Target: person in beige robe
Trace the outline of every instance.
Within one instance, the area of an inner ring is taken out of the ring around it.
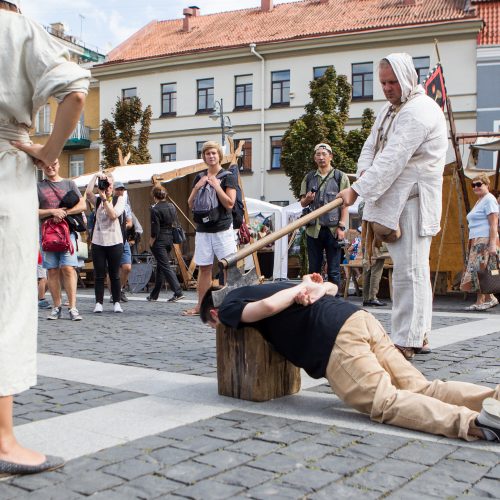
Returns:
[[[38,248],[38,208],[35,161],[48,165],[57,160],[67,139],[76,126],[82,111],[89,82],[90,73],[69,60],[69,52],[39,25],[19,13],[16,0],[0,1],[0,66],[2,70],[0,77],[0,318],[0,473],[23,474],[55,468],[63,463],[55,457],[49,457],[24,447],[16,440],[13,429],[13,395],[23,391],[36,383],[36,347],[37,313],[36,267]],[[51,135],[45,145],[31,144],[28,131],[38,110],[52,96],[60,103]]]

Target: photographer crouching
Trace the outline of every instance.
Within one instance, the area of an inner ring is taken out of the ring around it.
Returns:
[[[333,283],[340,287],[340,265],[342,253],[342,249],[348,217],[348,207],[336,208],[313,220],[308,224],[306,230],[309,267],[309,273],[321,273],[323,258],[323,251],[326,251],[328,281]],[[314,161],[317,167],[317,171],[310,171],[303,179],[300,192],[300,203],[304,208],[303,212],[310,212],[334,200],[338,192],[349,187],[350,183],[346,174],[332,166],[333,155],[331,146],[325,143],[315,145],[314,152]]]
[[[125,200],[123,196],[113,197],[113,177],[109,174],[98,173],[92,177],[86,189],[87,200],[95,207],[95,223],[91,238],[95,280],[95,295],[96,303],[93,313],[102,313],[103,309],[104,289],[104,284],[107,266],[111,285],[113,308],[115,313],[123,312],[119,302],[121,289],[120,276],[120,263],[123,250],[124,237],[119,217],[125,212]],[[93,192],[97,183],[97,195]]]

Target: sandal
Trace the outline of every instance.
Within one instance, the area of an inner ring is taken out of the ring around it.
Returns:
[[[405,358],[407,360],[411,360],[415,357],[416,351],[415,353],[415,348],[411,347],[405,347],[397,345],[394,346],[401,352],[401,353]]]
[[[430,347],[428,338],[427,334],[424,334],[424,336],[423,343],[421,348],[414,348],[416,354],[428,354],[432,352],[432,350]]]
[[[199,316],[199,312],[197,309],[193,308],[192,309],[188,309],[183,311],[181,314],[183,316]]]

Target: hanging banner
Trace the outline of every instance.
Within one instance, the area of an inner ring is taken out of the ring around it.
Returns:
[[[447,96],[442,66],[438,63],[436,67],[430,72],[423,84],[426,94],[434,100],[440,106],[443,111],[446,103],[446,98]]]

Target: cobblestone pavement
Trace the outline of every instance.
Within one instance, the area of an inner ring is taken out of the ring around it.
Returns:
[[[210,418],[201,417],[186,425],[178,425],[162,432],[152,432],[139,439],[128,439],[123,444],[84,454],[72,460],[61,470],[30,476],[10,478],[0,482],[0,499],[67,499],[91,497],[101,499],[170,498],[211,499],[266,498],[301,499],[363,498],[421,499],[426,498],[500,498],[500,446],[441,439],[428,435],[370,423],[367,418],[347,409],[331,392],[320,379],[317,385],[303,390],[304,394],[330,402],[327,415],[331,414],[332,424],[306,414],[303,419],[278,408],[271,416],[265,405],[220,411]],[[83,298],[78,305],[85,319],[81,323],[64,320],[49,323],[40,312],[39,351],[56,359],[73,358],[129,367],[143,367],[159,372],[195,375],[194,379],[214,381],[215,373],[215,336],[195,318],[183,318],[179,314],[186,304],[149,303],[144,301],[131,301],[124,305],[125,314],[91,315],[93,301]],[[62,373],[61,378],[40,376],[36,387],[16,398],[15,413],[16,425],[64,419],[103,409],[110,418],[121,419],[120,404],[143,398],[145,393],[106,386],[65,379]],[[500,316],[497,332],[437,348],[432,354],[417,356],[415,364],[427,377],[467,381],[493,386],[500,382]],[[471,326],[482,317],[449,313],[433,317],[433,333],[470,322]],[[373,311],[387,328],[390,320],[388,312]],[[299,396],[290,396],[289,405],[305,403]],[[340,414],[349,416],[341,426],[333,422]]]

